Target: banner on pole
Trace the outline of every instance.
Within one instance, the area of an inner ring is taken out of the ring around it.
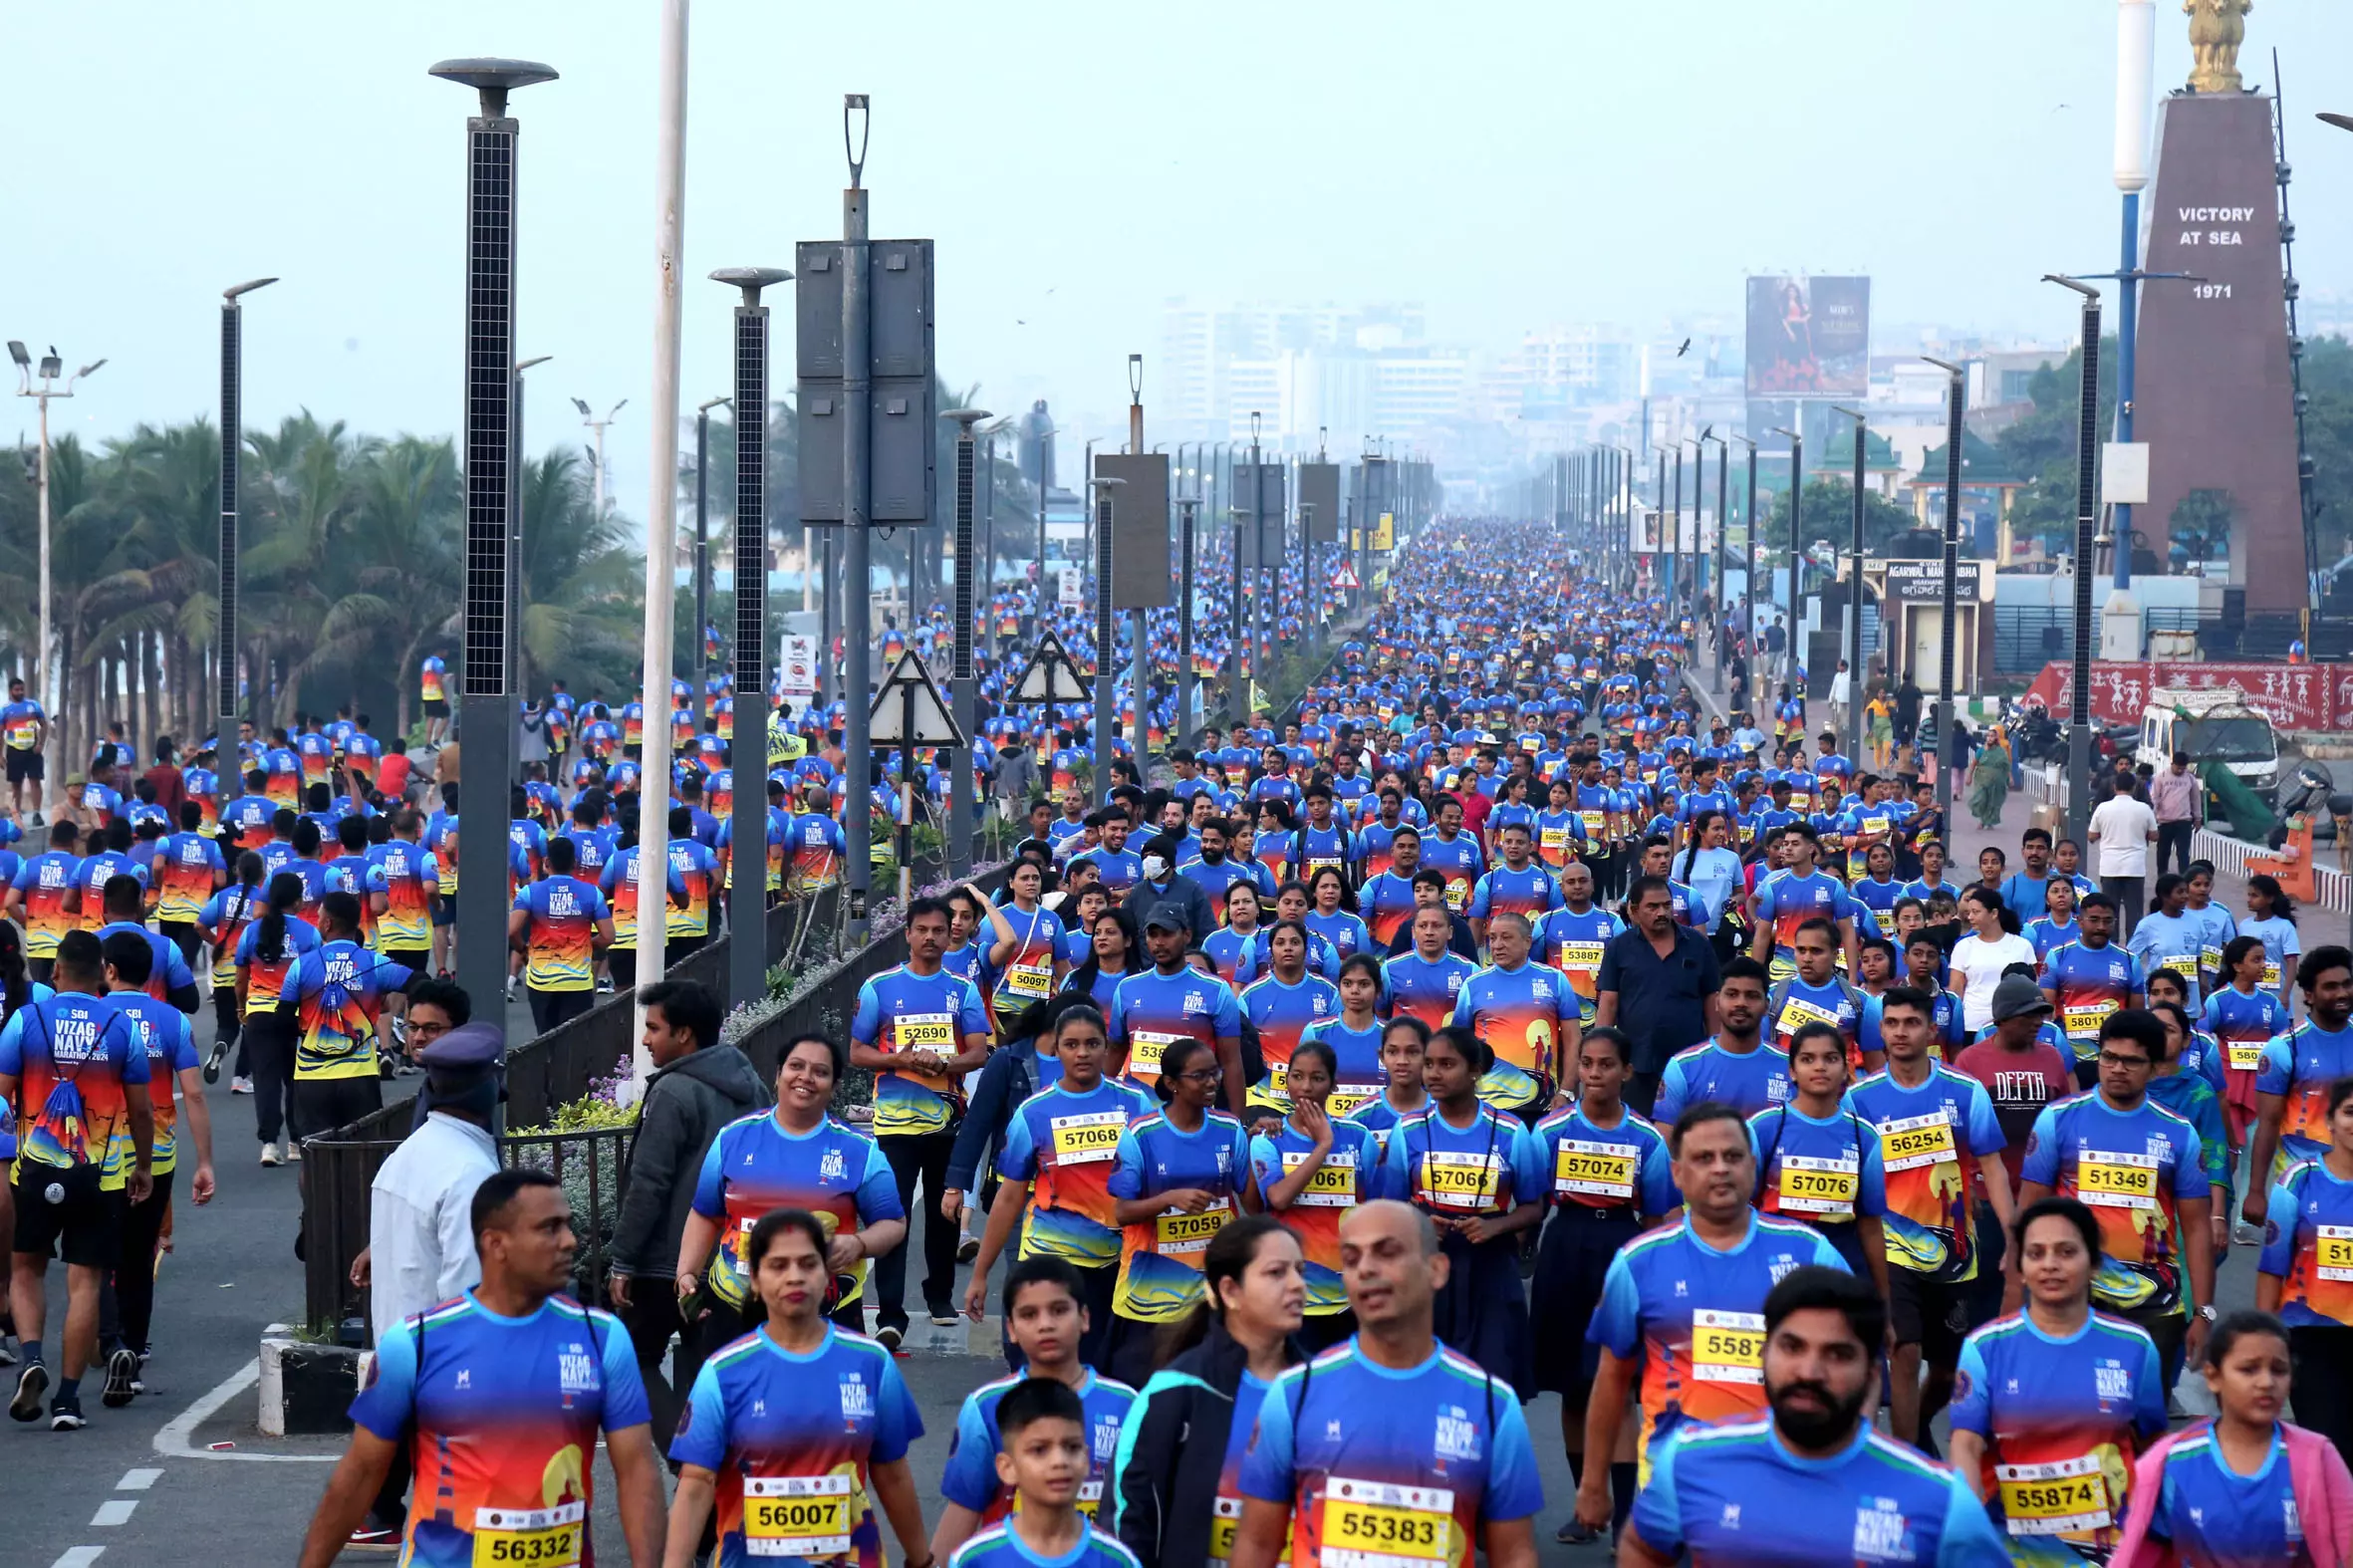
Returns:
[[[818,690],[818,638],[810,635],[788,635],[783,638],[779,666],[778,688],[788,696],[811,696]]]

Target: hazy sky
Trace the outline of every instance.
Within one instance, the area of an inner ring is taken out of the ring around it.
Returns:
[[[1111,7],[1041,0],[1012,8],[699,0],[691,16],[683,404],[727,391],[727,290],[703,277],[718,265],[791,265],[795,240],[839,234],[843,92],[871,93],[874,233],[937,241],[940,369],[1002,413],[1048,394],[1066,421],[1123,406],[1127,353],[1157,354],[1163,299],[1423,300],[1434,335],[1499,348],[1550,322],[1652,324],[1677,311],[1738,312],[1745,271],[1862,269],[1874,275],[1877,320],[2066,335],[2073,306],[2039,274],[2114,266],[2118,199],[2110,181],[2115,8],[2109,0],[1566,0],[1438,6],[1374,0]],[[307,407],[372,432],[452,430],[459,414],[463,122],[474,96],[423,74],[437,58],[488,53],[543,60],[563,78],[515,97],[522,125],[521,353],[556,356],[534,375],[532,447],[577,431],[567,398],[628,399],[611,444],[619,504],[642,516],[648,487],[657,9],[650,0],[403,0],[403,4],[17,2],[0,9],[0,58],[10,66],[6,242],[0,245],[0,335],[107,364],[60,421],[94,439],[213,408],[218,290],[251,275],[283,277],[247,307],[248,423]],[[2267,85],[2272,47],[2285,68],[2300,272],[2308,290],[2345,289],[2353,224],[2353,139],[2309,118],[2353,103],[2332,69],[2353,56],[2353,4],[2266,0],[2252,14],[2242,67]],[[2187,77],[2186,20],[2159,0],[2159,88]],[[790,310],[780,310],[775,384],[790,387]],[[31,404],[9,399],[0,438],[31,427]]]

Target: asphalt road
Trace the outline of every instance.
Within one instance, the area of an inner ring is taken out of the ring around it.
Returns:
[[[251,1099],[229,1096],[226,1076],[207,1096],[215,1121],[218,1196],[200,1210],[185,1200],[186,1176],[179,1177],[174,1249],[161,1264],[148,1393],[124,1411],[105,1410],[97,1401],[98,1379],[86,1385],[90,1427],[72,1435],[0,1421],[0,1562],[32,1568],[196,1563],[290,1563],[341,1443],[327,1438],[266,1439],[257,1432],[257,1345],[263,1327],[300,1314],[302,1278],[292,1252],[299,1211],[299,1168],[259,1168]],[[965,1392],[1002,1371],[995,1357],[923,1352],[900,1362],[922,1415],[927,1434],[914,1451],[927,1519],[937,1516],[936,1484],[957,1408]],[[1612,1560],[1606,1546],[1567,1548],[1551,1540],[1573,1492],[1560,1451],[1558,1399],[1548,1395],[1526,1408],[1548,1498],[1538,1529],[1541,1561],[1590,1566]],[[2253,1249],[2233,1247],[2219,1292],[2223,1308],[2252,1304]],[[623,1560],[608,1471],[596,1531],[609,1563]],[[507,1010],[509,1027],[519,1039],[531,1031],[521,1003]],[[209,1049],[209,1008],[196,1021],[199,1049]],[[52,1322],[62,1311],[62,1276],[51,1287]],[[386,1560],[379,1554],[350,1554],[351,1564]],[[407,1078],[389,1088],[405,1095],[416,1081]]]

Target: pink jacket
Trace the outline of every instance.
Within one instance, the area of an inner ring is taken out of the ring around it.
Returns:
[[[2353,1473],[2331,1443],[2318,1435],[2282,1421],[2280,1425],[2299,1519],[2314,1563],[2353,1563]],[[2177,1568],[2179,1558],[2169,1543],[2149,1540],[2149,1527],[2161,1493],[2167,1456],[2181,1441],[2212,1429],[2212,1420],[2200,1422],[2168,1436],[2145,1451],[2136,1463],[2126,1522],[2119,1543],[2110,1559],[2110,1568]]]

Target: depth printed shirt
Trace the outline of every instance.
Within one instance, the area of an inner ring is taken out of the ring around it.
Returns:
[[[992,1030],[973,983],[943,969],[924,977],[902,964],[869,979],[861,987],[851,1026],[852,1038],[859,1044],[895,1055],[917,1051],[951,1058],[961,1053],[965,1039],[973,1035],[990,1036]],[[945,1131],[963,1113],[964,1093],[959,1077],[895,1066],[876,1076],[873,1128],[876,1137],[924,1135]]]
[[[707,1360],[691,1388],[669,1457],[713,1472],[720,1568],[777,1563],[859,1564],[859,1568],[883,1568],[883,1550],[872,1498],[872,1466],[901,1459],[923,1431],[920,1414],[888,1350],[875,1340],[827,1323],[823,1344],[807,1354],[786,1351],[761,1328],[725,1347]]]
[[[1441,1346],[1417,1369],[1383,1368],[1363,1356],[1354,1339],[1274,1380],[1261,1403],[1237,1478],[1240,1495],[1288,1506],[1293,1518],[1291,1568],[1346,1568],[1358,1564],[1424,1562],[1469,1568],[1482,1524],[1528,1518],[1543,1507],[1542,1487],[1517,1394],[1464,1357]]]
[[[598,1437],[650,1424],[650,1411],[629,1334],[615,1318],[556,1295],[528,1316],[514,1319],[491,1312],[470,1294],[401,1323],[379,1342],[367,1383],[350,1408],[354,1424],[390,1442],[410,1439],[415,1478],[401,1561],[419,1568],[468,1568],[477,1563],[563,1563],[584,1561]]]

